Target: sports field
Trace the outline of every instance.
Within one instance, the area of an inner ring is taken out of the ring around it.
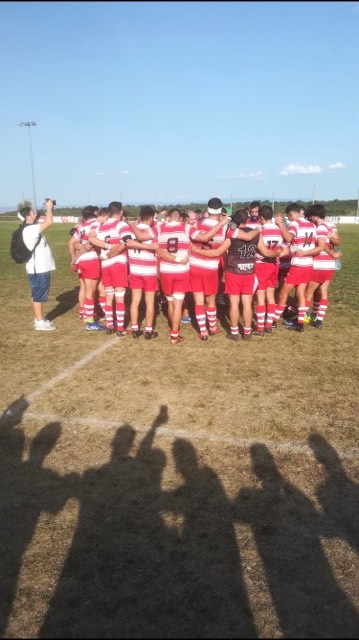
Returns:
[[[58,329],[52,332],[34,332],[25,267],[14,263],[9,256],[10,235],[18,223],[1,222],[0,227],[0,252],[2,283],[1,361],[2,365],[0,441],[1,471],[0,517],[2,532],[0,551],[0,637],[95,637],[162,638],[237,637],[356,638],[359,632],[359,436],[358,323],[359,301],[359,225],[340,225],[343,252],[342,267],[331,284],[328,311],[321,331],[307,325],[303,334],[287,331],[280,322],[274,334],[235,343],[224,339],[228,323],[224,313],[220,314],[221,333],[205,343],[198,340],[196,327],[183,324],[184,343],[171,347],[166,318],[160,312],[156,326],[160,338],[149,342],[86,331],[78,316],[77,277],[71,270],[67,246],[70,225],[55,225],[45,233],[55,257],[56,265],[46,310]]]

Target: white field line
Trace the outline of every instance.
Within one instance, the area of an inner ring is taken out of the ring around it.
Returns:
[[[254,443],[260,443],[266,445],[269,449],[288,454],[308,455],[314,458],[314,454],[309,446],[296,442],[278,443],[258,438],[256,439],[250,439],[231,436],[221,436],[205,431],[191,431],[183,429],[161,427],[156,428],[156,435],[166,437],[171,439],[180,437],[195,440],[203,440],[209,443],[213,443],[249,449]],[[62,424],[72,426],[87,426],[95,428],[108,429],[116,429],[122,426],[118,421],[108,421],[94,418],[72,417],[64,417],[60,415],[50,414],[41,414],[34,412],[29,412],[24,415],[23,420],[32,419],[48,423],[53,422],[59,422]],[[359,448],[342,451],[336,450],[340,458],[352,460],[359,459]],[[151,428],[151,426],[135,426],[131,424],[134,430],[141,433],[147,433]]]
[[[69,377],[79,369],[83,367],[95,357],[101,354],[118,343],[119,339],[114,337],[107,342],[103,344],[93,351],[89,353],[76,363],[55,376],[28,395],[26,399],[30,404],[39,398],[44,393],[55,386],[57,384],[64,379]]]
[[[182,429],[160,427],[156,429],[157,435],[171,438],[180,437],[203,440],[208,442],[244,448],[248,448],[254,444],[260,442],[269,448],[279,452],[314,456],[309,446],[294,442],[280,443],[258,439],[249,439],[232,436],[219,436],[206,431],[190,431]],[[29,405],[54,386],[80,369],[93,359],[118,343],[118,339],[114,337],[85,356],[77,362],[42,385],[26,397]],[[59,415],[34,413],[30,411],[25,414],[22,419],[32,419],[47,422],[57,422],[74,426],[81,425],[107,429],[117,428],[123,426],[117,422],[100,420],[92,418],[66,417]],[[355,460],[359,458],[359,449],[355,448],[347,451],[336,451],[340,457]],[[138,432],[148,432],[151,426],[145,427],[131,425]]]

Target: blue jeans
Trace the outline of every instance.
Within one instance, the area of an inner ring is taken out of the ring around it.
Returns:
[[[31,288],[32,294],[32,298],[33,302],[45,302],[48,300],[48,296],[50,285],[50,272],[46,272],[44,273],[32,274],[28,274],[28,280]]]

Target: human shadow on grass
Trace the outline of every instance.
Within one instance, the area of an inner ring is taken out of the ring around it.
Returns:
[[[33,537],[40,514],[44,511],[55,513],[61,509],[69,496],[66,491],[67,481],[51,470],[44,468],[43,463],[45,458],[55,446],[61,432],[60,423],[50,423],[43,427],[30,443],[28,459],[23,459],[26,441],[24,432],[20,427],[23,415],[28,405],[26,398],[21,397],[6,409],[0,419],[0,511],[1,533],[0,556],[0,638],[4,636],[15,596],[24,554]]]
[[[56,297],[56,301],[58,302],[57,306],[50,311],[46,315],[46,319],[52,321],[61,316],[64,315],[78,304],[79,287],[77,286],[70,290],[64,292],[60,294]]]
[[[217,317],[220,324],[226,333],[231,333],[230,328],[231,330],[231,324],[229,318],[229,307],[227,306],[217,306]]]
[[[106,464],[86,471],[79,482],[78,493],[80,508],[78,527],[39,637],[67,637],[180,638],[207,637],[257,637],[240,572],[236,542],[225,493],[215,473],[208,468],[200,466],[195,449],[187,441],[177,440],[173,448],[177,468],[185,483],[178,490],[165,492],[161,485],[167,458],[162,450],[153,447],[156,429],[167,422],[167,407],[163,405],[149,431],[140,442],[136,453],[130,453],[135,444],[136,432],[129,424],[118,428],[113,440],[111,458]],[[183,529],[177,526],[177,515],[184,519]]]
[[[165,454],[152,446],[156,429],[167,421],[167,407],[162,406],[160,412],[140,444],[136,454],[130,455],[135,442],[136,430],[130,425],[124,425],[118,428],[113,439],[111,457],[109,461],[101,466],[86,470],[79,481],[77,489],[80,510],[77,529],[40,633],[40,637],[167,637],[163,629],[170,633],[170,625],[166,623],[167,601],[171,592],[171,564],[169,555],[175,546],[175,536],[165,525],[160,515],[158,502],[161,491],[161,481],[166,462]],[[173,611],[176,605],[172,602]]]
[[[276,465],[273,457],[265,444],[254,444],[250,450],[254,474],[262,485],[260,487],[241,489],[234,504],[234,515],[237,520],[250,525],[263,566],[272,601],[274,605],[283,636],[287,638],[357,638],[359,626],[358,612],[336,580],[321,544],[320,536],[326,533],[327,525],[309,498],[291,483],[285,480]],[[336,532],[339,537],[342,533],[339,527]]]
[[[225,491],[216,473],[208,466],[201,464],[199,455],[194,446],[187,439],[177,438],[172,447],[176,468],[182,479],[182,484],[174,490],[163,494],[163,507],[184,519],[176,551],[178,602],[177,614],[178,618],[177,628],[180,634],[171,637],[200,638],[256,638],[257,634],[243,576],[239,549],[237,544],[231,506]]]
[[[359,484],[350,479],[337,452],[333,446],[329,444],[325,438],[319,434],[313,433],[308,437],[308,442],[317,460],[322,466],[326,477],[324,481],[319,484],[316,490],[316,495],[326,517],[328,526],[328,534],[346,540],[356,553],[359,553]]]

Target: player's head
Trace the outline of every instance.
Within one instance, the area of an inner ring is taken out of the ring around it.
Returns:
[[[104,208],[100,208],[98,212],[97,217],[102,224],[104,222],[109,218],[110,214],[108,207],[102,207]]]
[[[259,218],[264,220],[267,221],[272,219],[273,217],[273,210],[271,206],[269,205],[262,205],[259,209],[258,214]]]
[[[207,209],[207,213],[211,216],[218,216],[222,214],[223,203],[222,202],[220,198],[214,197],[208,201]]]
[[[153,221],[155,217],[155,209],[149,205],[146,205],[141,207],[139,215],[141,222],[145,223],[150,225]]]
[[[111,217],[118,218],[122,218],[123,214],[123,207],[122,202],[118,201],[113,201],[109,203],[108,208],[110,212]]]
[[[191,210],[188,213],[188,222],[191,226],[192,225],[196,224],[197,220],[197,214],[195,211]]]
[[[238,226],[236,227],[242,226],[246,226],[248,218],[248,211],[245,209],[238,209],[240,210],[236,210],[232,216],[232,221]]]
[[[317,219],[321,220],[325,219],[326,215],[326,210],[324,206],[320,204],[313,204],[308,207],[305,211],[305,217],[310,220],[316,221]]]
[[[176,207],[173,207],[168,210],[168,215],[167,217],[169,221],[180,221],[181,219],[181,211],[180,209]]]
[[[285,208],[285,212],[287,216],[290,221],[295,220],[302,216],[302,211],[303,207],[302,207],[296,203],[291,203]]]
[[[180,212],[181,221],[186,224],[188,223],[188,216],[187,212],[181,209]]]
[[[249,206],[249,213],[250,217],[257,218],[258,218],[260,206],[260,202],[258,201],[252,201]]]
[[[89,220],[96,217],[99,210],[97,206],[89,205],[88,205],[82,209],[82,217],[84,221]]]

